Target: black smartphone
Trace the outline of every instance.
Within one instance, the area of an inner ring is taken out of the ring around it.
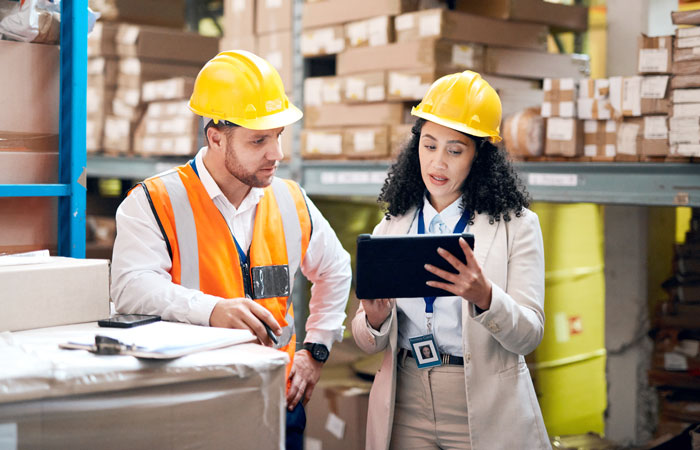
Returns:
[[[100,327],[129,328],[154,322],[162,320],[159,315],[128,314],[117,314],[105,319],[98,320],[98,324]]]

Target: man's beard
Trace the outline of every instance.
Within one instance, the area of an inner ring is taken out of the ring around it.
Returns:
[[[234,151],[228,146],[225,153],[225,166],[230,174],[243,183],[251,187],[262,188],[269,186],[271,183],[272,176],[265,176],[257,175],[257,171],[250,172],[246,170],[237,158]]]

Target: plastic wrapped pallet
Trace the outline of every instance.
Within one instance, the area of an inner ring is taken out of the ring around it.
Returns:
[[[98,356],[85,351],[60,350],[58,345],[83,334],[100,332],[95,323],[11,333],[0,342],[0,421],[10,448],[99,448],[105,450],[127,448],[180,448],[201,446],[204,441],[210,448],[228,448],[234,441],[237,448],[284,448],[285,368],[288,357],[282,352],[252,344],[240,344],[218,350],[196,353],[166,362],[147,362],[128,356]]]

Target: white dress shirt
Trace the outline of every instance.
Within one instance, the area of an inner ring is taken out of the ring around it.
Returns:
[[[215,305],[221,298],[172,283],[170,272],[172,262],[169,256],[166,243],[147,200],[143,188],[137,187],[120,205],[116,214],[117,234],[114,246],[111,270],[112,275],[111,296],[119,313],[160,314],[164,320],[183,322],[208,326],[211,313]],[[309,316],[306,323],[306,342],[324,343],[330,350],[333,342],[342,340],[345,311],[351,280],[350,256],[341,245],[333,230],[317,208],[304,194],[310,213],[313,229],[306,254],[301,265],[301,272],[313,283],[309,308]],[[200,179],[209,195],[221,213],[240,246],[247,250],[251,244],[256,207],[265,192],[260,188],[252,188],[237,209],[229,202],[204,165],[203,157],[208,148],[204,147],[195,155],[195,163]]]
[[[463,355],[462,338],[462,304],[464,300],[456,295],[446,297],[437,297],[433,305],[434,311],[432,319],[432,333],[435,338],[440,353],[459,356]],[[420,336],[428,334],[425,308],[426,304],[423,298],[397,298],[398,344],[400,348],[412,349],[408,338]],[[439,213],[450,233],[453,231],[462,214],[461,197]],[[424,201],[423,211],[425,230],[429,230],[429,225],[438,213],[426,197]],[[419,217],[417,214],[407,234],[414,235],[418,234],[417,230]]]

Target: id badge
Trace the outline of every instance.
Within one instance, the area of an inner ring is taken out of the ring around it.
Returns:
[[[410,344],[412,347],[412,351],[417,364],[417,367],[421,369],[441,365],[441,360],[434,336],[431,333],[426,335],[410,338],[409,339]]]
[[[251,272],[252,290],[254,299],[260,299],[278,297],[288,297],[290,294],[290,286],[289,269],[287,265],[275,265],[273,266],[260,266],[252,267]]]

